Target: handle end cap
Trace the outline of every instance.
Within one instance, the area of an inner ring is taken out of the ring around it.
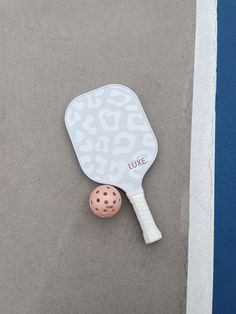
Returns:
[[[162,235],[160,231],[158,230],[160,229],[156,229],[154,233],[154,231],[143,234],[144,239],[146,244],[150,244],[159,240],[162,238]]]

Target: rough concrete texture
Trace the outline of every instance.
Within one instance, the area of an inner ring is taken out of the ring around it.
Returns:
[[[194,43],[195,0],[166,1],[122,0],[118,1],[46,0],[35,1],[29,0],[16,1],[0,0],[0,15],[1,119],[0,130],[1,164],[0,184],[1,190],[0,225],[0,294],[1,314],[99,314],[179,314],[185,312],[186,272],[187,253],[189,160]],[[151,245],[145,245],[134,213],[124,194],[123,208],[117,216],[109,220],[98,219],[88,210],[88,196],[96,184],[85,177],[79,166],[64,126],[64,112],[70,100],[79,94],[109,83],[121,83],[133,89],[138,95],[159,141],[159,157],[144,180],[144,189],[154,217],[163,234],[163,240]]]

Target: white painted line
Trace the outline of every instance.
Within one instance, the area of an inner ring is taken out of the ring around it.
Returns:
[[[190,181],[190,198],[188,260],[187,299],[187,314],[212,314],[213,269],[214,220],[214,164],[215,142],[215,102],[216,86],[217,26],[217,6],[215,0],[197,0],[196,21],[195,55],[194,72],[192,122],[191,148]]]

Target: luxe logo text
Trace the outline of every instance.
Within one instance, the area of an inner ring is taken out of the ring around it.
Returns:
[[[144,158],[141,158],[128,164],[129,169],[131,170],[138,167],[145,165],[147,162]]]

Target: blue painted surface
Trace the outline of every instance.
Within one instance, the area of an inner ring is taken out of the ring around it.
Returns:
[[[236,314],[236,0],[218,0],[218,45],[217,86],[216,109],[216,157],[215,174],[216,178],[215,187],[215,240],[214,263],[214,283],[213,306],[213,314]]]

